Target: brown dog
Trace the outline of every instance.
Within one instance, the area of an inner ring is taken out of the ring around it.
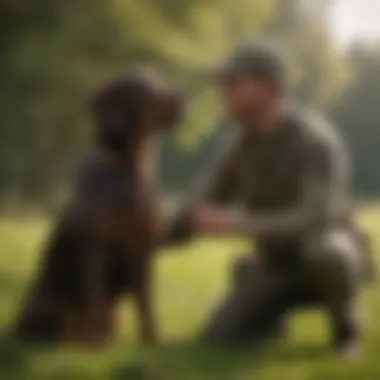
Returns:
[[[156,135],[177,122],[180,115],[181,104],[180,97],[168,85],[145,73],[125,76],[107,85],[94,99],[93,110],[97,125],[97,143],[81,171],[72,200],[65,209],[52,236],[42,263],[42,271],[15,331],[19,337],[33,341],[40,340],[45,341],[68,339],[88,344],[104,343],[112,333],[116,300],[121,295],[129,293],[135,300],[139,318],[141,337],[145,343],[153,343],[156,339],[151,297],[152,267],[152,252],[160,239],[162,226],[154,197],[152,171],[155,158]]]

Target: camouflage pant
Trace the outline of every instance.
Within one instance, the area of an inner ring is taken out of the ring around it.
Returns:
[[[337,347],[356,337],[358,327],[355,314],[355,303],[359,292],[361,280],[360,276],[362,267],[360,249],[354,238],[344,231],[332,231],[304,245],[296,262],[289,265],[278,265],[255,258],[246,258],[238,262],[235,266],[235,283],[229,293],[213,313],[202,335],[204,341],[212,344],[227,345],[251,343],[260,338],[268,337],[272,333],[279,330],[283,317],[292,309],[302,307],[308,304],[319,305],[325,309],[331,320],[334,337],[334,343]],[[263,252],[259,256],[265,258],[269,252]]]

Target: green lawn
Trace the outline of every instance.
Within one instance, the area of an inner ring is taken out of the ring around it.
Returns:
[[[241,351],[219,351],[197,346],[194,342],[205,317],[222,292],[226,282],[227,268],[234,257],[245,249],[244,243],[236,241],[199,241],[181,250],[164,251],[157,261],[157,278],[156,299],[162,342],[159,347],[147,350],[139,346],[134,335],[133,309],[123,305],[120,311],[120,331],[115,342],[103,353],[84,353],[72,347],[56,349],[35,349],[18,346],[7,338],[2,338],[0,345],[0,380],[25,379],[70,379],[193,380],[222,380],[226,379],[241,380],[268,380],[287,379],[291,380],[370,379],[380,378],[380,324],[377,319],[380,314],[380,294],[376,285],[367,291],[363,300],[363,320],[365,327],[365,356],[351,364],[334,357],[328,345],[329,334],[323,314],[317,311],[310,311],[291,316],[291,330],[287,341],[268,344],[263,347]],[[40,219],[0,219],[0,326],[5,330],[10,326],[33,274],[44,237],[48,230],[48,222]],[[379,249],[380,238],[375,232],[380,230],[380,211],[369,207],[361,212],[362,221],[371,232]]]

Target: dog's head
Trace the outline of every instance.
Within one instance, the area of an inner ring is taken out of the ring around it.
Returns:
[[[138,139],[155,132],[162,132],[171,130],[175,124],[179,122],[182,113],[183,103],[180,94],[171,87],[164,78],[151,72],[140,72],[129,74],[112,81],[103,87],[95,97],[92,104],[92,108],[97,124],[97,134],[100,144],[115,151],[121,151]]]

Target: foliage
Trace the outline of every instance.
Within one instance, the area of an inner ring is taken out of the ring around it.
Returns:
[[[103,0],[52,1],[40,0],[24,2],[3,2],[0,6],[0,47],[3,58],[0,65],[0,118],[2,127],[0,131],[0,193],[4,198],[8,191],[13,191],[13,196],[46,202],[48,196],[55,193],[82,152],[90,137],[90,132],[86,104],[91,92],[106,79],[121,72],[138,63],[158,64],[183,84],[191,84],[191,74],[221,54],[226,44],[224,29],[225,9],[215,0],[192,0],[178,2],[170,0],[145,1]],[[253,6],[251,1],[244,1],[247,16],[245,25],[252,25],[252,30],[258,29],[265,18],[268,7],[263,5]]]
[[[326,26],[326,1],[296,0],[287,1],[217,0],[66,0],[7,0],[0,3],[0,50],[2,58],[0,65],[0,205],[13,201],[49,205],[64,194],[68,180],[91,139],[91,123],[87,110],[87,102],[94,90],[107,79],[138,64],[152,64],[160,67],[184,89],[189,99],[188,117],[174,138],[165,141],[161,170],[165,171],[164,186],[181,190],[208,159],[210,152],[221,138],[214,122],[221,113],[213,86],[208,86],[201,74],[204,69],[224,56],[235,42],[243,39],[269,36],[278,40],[291,57],[296,93],[302,100],[324,109],[342,97],[351,76],[349,66],[341,53],[335,52],[333,42]]]
[[[380,141],[380,131],[379,127],[380,113],[378,102],[378,95],[380,91],[380,74],[379,70],[380,60],[380,47],[375,45],[368,47],[354,47],[350,53],[350,61],[356,73],[355,79],[346,94],[342,97],[341,101],[332,108],[332,115],[340,127],[347,138],[355,166],[355,185],[357,192],[366,196],[373,197],[378,196],[380,189],[380,172],[378,168],[378,141]]]

